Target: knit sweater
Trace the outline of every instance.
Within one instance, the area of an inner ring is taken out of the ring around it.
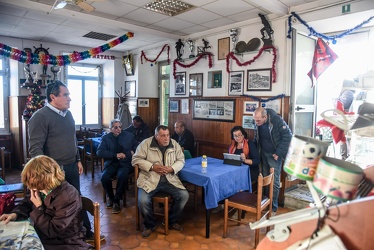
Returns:
[[[48,107],[44,107],[33,114],[28,123],[29,141],[29,152],[31,157],[34,157],[38,155],[46,155],[56,160],[59,165],[64,165],[72,163],[80,159],[77,144],[75,126],[75,122],[70,111],[68,111],[65,117],[58,114]]]

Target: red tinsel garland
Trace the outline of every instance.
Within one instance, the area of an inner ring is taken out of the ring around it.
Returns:
[[[167,46],[168,51],[167,49],[167,61],[169,65],[170,61],[170,46],[167,44],[165,44],[162,48],[158,55],[157,56],[154,60],[152,60],[146,57],[146,56],[144,52],[145,51],[141,51],[141,64],[143,64],[143,56],[145,60],[151,62],[156,62],[161,54]]]
[[[236,62],[238,66],[247,66],[251,64],[259,58],[262,54],[264,50],[268,50],[271,49],[273,53],[272,70],[272,82],[275,83],[276,81],[276,73],[275,66],[277,54],[276,53],[276,49],[275,47],[271,45],[272,46],[265,46],[261,48],[256,56],[254,56],[254,58],[246,62],[242,63],[239,60],[234,54],[235,53],[231,52],[226,56],[226,69],[229,74],[230,72],[229,61],[231,57],[235,62]]]
[[[194,61],[189,64],[183,64],[177,59],[174,60],[173,65],[173,75],[175,80],[176,78],[176,65],[178,65],[184,68],[188,68],[194,66],[202,57],[207,56],[208,56],[208,65],[210,69],[213,65],[213,63],[212,58],[213,54],[209,52],[205,52],[197,56],[197,57]]]

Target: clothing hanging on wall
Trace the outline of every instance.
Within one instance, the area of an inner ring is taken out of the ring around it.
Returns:
[[[118,108],[117,113],[115,118],[120,120],[121,124],[122,122],[122,127],[123,129],[126,128],[132,124],[132,120],[131,113],[130,113],[128,105],[125,103],[120,103]]]

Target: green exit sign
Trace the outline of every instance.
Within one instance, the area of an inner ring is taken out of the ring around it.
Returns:
[[[350,13],[351,8],[350,10],[350,4],[347,5],[343,5],[342,7],[342,11],[343,15],[345,13]]]

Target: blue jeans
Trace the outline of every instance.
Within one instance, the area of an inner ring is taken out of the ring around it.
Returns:
[[[270,173],[270,168],[274,168],[274,181],[273,196],[272,209],[275,213],[276,212],[278,208],[278,201],[280,185],[280,175],[282,167],[282,158],[280,157],[279,156],[277,161],[272,157],[273,153],[269,153],[261,152],[261,165],[262,173],[264,177],[269,175]]]
[[[74,163],[68,164],[61,166],[63,170],[65,173],[65,180],[70,184],[76,188],[78,190],[79,194],[81,194],[80,187],[80,177],[78,169],[77,164],[75,161]],[[82,211],[82,215],[83,225],[86,229],[86,232],[91,231],[91,224],[88,217],[87,212],[88,211],[80,210]]]
[[[128,180],[128,176],[132,171],[133,173],[134,169],[131,165],[121,166],[118,164],[109,164],[104,170],[102,174],[101,181],[102,184],[110,200],[111,200],[116,203],[119,203],[123,195],[123,191],[124,189],[127,185]],[[116,194],[113,193],[112,180],[116,175],[117,177]]]
[[[161,179],[155,190],[154,190],[149,193],[145,192],[142,188],[138,188],[138,205],[143,218],[145,219],[143,223],[145,228],[153,228],[157,225],[153,214],[153,206],[152,197],[158,192],[164,192],[170,194],[173,200],[173,202],[169,211],[169,225],[176,223],[180,217],[185,205],[189,199],[189,195],[187,190],[177,188],[166,180],[166,178],[161,178]]]

